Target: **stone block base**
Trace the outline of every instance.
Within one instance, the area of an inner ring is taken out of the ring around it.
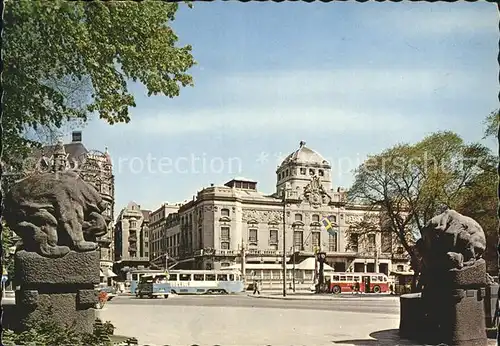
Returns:
[[[19,331],[26,330],[26,326],[28,326],[35,322],[45,321],[51,319],[60,325],[73,326],[78,331],[91,333],[95,319],[95,311],[93,307],[97,299],[94,293],[94,299],[90,298],[91,295],[88,290],[83,294],[84,304],[77,303],[81,298],[79,293],[54,293],[46,294],[35,291],[16,291],[16,313],[17,321],[15,329]]]
[[[98,251],[80,252],[71,251],[62,258],[47,258],[33,252],[27,252],[23,250],[16,253],[15,258],[16,276],[15,280],[18,285],[27,285],[66,284],[72,285],[85,284],[98,284],[100,281],[99,263],[99,255]]]
[[[425,312],[423,307],[421,295],[420,293],[414,293],[412,294],[407,294],[400,296],[400,318],[399,333],[402,338],[411,339],[415,340],[421,337],[421,327],[424,323]]]
[[[459,346],[486,346],[488,342],[486,334],[486,328],[484,308],[484,289],[457,289],[447,293],[429,294],[427,291],[425,295],[411,294],[401,296],[400,301],[401,310],[400,325],[400,336],[406,338],[416,340],[423,343],[440,344]]]

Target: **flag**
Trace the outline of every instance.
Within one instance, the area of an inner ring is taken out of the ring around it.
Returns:
[[[331,217],[324,217],[321,221],[323,225],[329,234],[333,236],[334,235],[337,233],[337,227],[334,225],[333,220],[333,216],[329,216]]]

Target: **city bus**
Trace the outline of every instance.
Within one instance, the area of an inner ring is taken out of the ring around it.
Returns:
[[[325,274],[325,279],[329,286],[329,291],[334,294],[339,294],[345,292],[352,292],[356,285],[356,283],[359,283],[359,292],[364,293],[387,293],[389,290],[389,281],[387,276],[383,273],[368,273],[346,272],[336,272],[334,273]]]
[[[160,296],[167,298],[170,292],[170,285],[168,282],[168,275],[164,274],[145,274],[141,276],[136,292],[136,296],[140,298],[146,296],[150,298],[156,298]]]
[[[229,271],[215,270],[170,270],[168,273],[168,282],[170,286],[170,293],[175,294],[228,294],[244,292],[244,285],[240,271],[234,270]]]
[[[128,275],[130,277],[124,282],[125,288],[129,290],[131,294],[137,295],[137,289],[142,276],[147,275],[164,275],[166,271],[162,270],[142,269],[132,269]]]

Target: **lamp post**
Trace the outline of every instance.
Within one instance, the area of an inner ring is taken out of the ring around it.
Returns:
[[[283,297],[286,297],[286,185],[283,191],[283,256],[282,260],[283,264]]]
[[[286,295],[286,276],[287,272],[286,263],[286,230],[286,210],[287,192],[291,190],[290,183],[286,182],[283,191],[283,201],[282,199],[283,205],[283,256],[282,260],[283,264],[283,297],[287,296]]]
[[[295,243],[292,247],[293,264],[292,277],[293,282],[292,287],[293,293],[295,293]]]

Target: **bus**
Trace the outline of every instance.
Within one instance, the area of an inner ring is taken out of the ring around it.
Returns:
[[[359,283],[359,292],[368,293],[387,293],[389,290],[389,281],[387,276],[383,273],[369,273],[347,272],[337,272],[333,273],[325,274],[325,279],[329,286],[329,291],[334,294],[339,294],[345,292],[352,292],[357,283]]]
[[[170,293],[175,294],[228,294],[244,292],[244,285],[240,271],[234,270],[229,271],[215,270],[170,270],[168,273],[168,282],[170,286]]]
[[[128,278],[129,279],[124,282],[125,286],[125,289],[129,290],[131,294],[136,295],[137,295],[137,289],[140,282],[142,276],[147,275],[163,275],[165,274],[165,270],[142,269],[132,269],[128,274]]]
[[[136,292],[136,296],[140,298],[146,296],[150,298],[156,298],[160,296],[167,298],[170,292],[170,286],[167,279],[169,276],[164,273],[162,274],[145,274],[141,276]]]

